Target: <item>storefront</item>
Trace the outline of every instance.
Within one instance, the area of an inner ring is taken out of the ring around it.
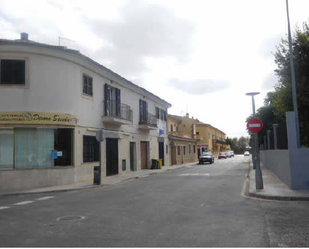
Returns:
[[[77,117],[68,114],[48,113],[26,112],[0,112],[0,170],[36,169],[48,169],[60,166],[73,166],[73,150],[74,128],[77,124]]]

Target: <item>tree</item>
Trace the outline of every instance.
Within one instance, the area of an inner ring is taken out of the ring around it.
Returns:
[[[309,27],[308,23],[304,22],[301,30],[300,28],[296,26],[293,36],[293,53],[295,68],[295,75],[296,83],[299,118],[301,138],[301,144],[304,146],[309,146]],[[279,81],[279,85],[275,87],[275,97],[273,101],[274,113],[278,119],[285,119],[285,111],[293,111],[293,105],[290,68],[290,52],[288,48],[288,39],[286,38],[281,41],[275,54],[275,61],[278,67],[275,71]]]
[[[275,86],[274,91],[268,93],[266,98],[264,100],[264,106],[257,110],[256,116],[262,120],[263,124],[263,128],[259,135],[259,144],[263,143],[263,138],[266,134],[267,130],[272,130],[272,124],[277,123],[282,124],[282,127],[286,126],[285,113],[288,111],[293,111],[293,102],[291,80],[290,57],[288,38],[281,39],[281,43],[277,46],[277,50],[274,55],[277,66],[275,70],[276,76],[277,74],[279,84]],[[309,146],[309,26],[305,21],[301,30],[296,26],[293,36],[293,53],[295,68],[295,73],[297,94],[301,142],[302,146]],[[247,118],[247,122],[252,116],[252,115]]]

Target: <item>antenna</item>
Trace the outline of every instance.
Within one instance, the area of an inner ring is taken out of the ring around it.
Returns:
[[[61,40],[65,40],[73,42],[77,42],[76,41],[69,39],[61,37],[58,37],[58,46],[60,46],[60,42]]]

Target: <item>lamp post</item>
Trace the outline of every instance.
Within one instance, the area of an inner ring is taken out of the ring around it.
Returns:
[[[252,135],[253,139],[253,146],[254,144],[252,155],[253,167],[255,170],[256,188],[257,189],[263,189],[263,185],[262,172],[260,166],[260,161],[258,143],[258,137],[257,133],[255,133]],[[245,94],[248,96],[251,96],[252,101],[253,117],[255,117],[256,116],[255,111],[255,105],[254,96],[260,94],[259,92],[250,92]]]
[[[297,100],[296,88],[295,75],[294,62],[293,53],[292,40],[290,28],[289,9],[288,4],[288,0],[286,0],[287,19],[288,23],[288,37],[289,41],[290,59],[291,77],[293,101],[293,107],[295,115],[296,135],[297,143],[297,147],[300,148],[300,140],[299,121],[298,111]]]

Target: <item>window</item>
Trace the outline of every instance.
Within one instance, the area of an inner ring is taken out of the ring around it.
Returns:
[[[93,81],[92,77],[89,76],[85,74],[83,74],[83,94],[90,96],[93,96]]]
[[[0,130],[0,169],[4,169],[13,168],[13,163],[14,155],[13,150],[14,152],[14,131],[12,130]]]
[[[168,154],[168,145],[166,145],[166,154]]]
[[[160,110],[157,106],[155,109],[156,109],[156,118],[159,119],[160,119]]]
[[[177,147],[178,155],[181,155],[180,149],[181,151],[180,146]]]
[[[185,156],[186,152],[186,146],[183,146],[183,153]]]
[[[189,154],[191,154],[191,145],[189,145]]]
[[[105,84],[104,87],[104,115],[106,116],[121,117],[121,90],[117,88],[111,86],[107,84]],[[126,115],[129,115],[129,113],[126,113]]]
[[[100,160],[99,157],[99,142],[97,141],[95,136],[88,136],[84,135],[83,138],[83,162],[96,162]]]
[[[194,144],[193,147],[193,152],[196,153],[196,148]]]
[[[196,132],[196,135],[199,135],[199,132]]]
[[[173,125],[172,124],[170,125],[171,131],[172,133],[173,131]]]
[[[10,60],[4,59],[6,60],[1,60],[1,70],[0,68],[1,74],[1,84],[4,85],[25,85],[25,60]]]
[[[140,117],[140,122],[146,122],[147,124],[148,118],[148,103],[145,101],[140,99],[139,103]]]
[[[0,130],[0,169],[16,168],[17,169],[36,169],[51,168],[55,166],[67,166],[71,165],[72,149],[72,129],[33,128],[16,128],[13,130]],[[52,158],[52,152],[57,151],[57,159]]]

